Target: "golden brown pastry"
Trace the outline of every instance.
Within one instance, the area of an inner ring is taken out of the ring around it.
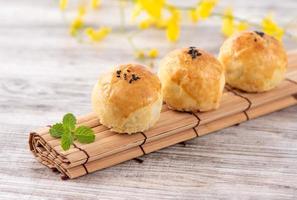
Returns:
[[[151,72],[148,68],[137,64],[127,64],[118,66],[113,72],[101,75],[92,92],[92,104],[94,112],[97,114],[102,124],[110,128],[114,131],[121,133],[132,133],[144,131],[151,127],[159,118],[162,105],[161,85],[157,76]]]
[[[222,94],[225,82],[223,67],[215,57],[208,53],[200,49],[193,47],[185,48],[172,51],[161,61],[158,74],[162,84],[163,98],[167,105],[173,109],[181,111],[206,111],[218,108]]]
[[[287,56],[285,50],[280,42],[273,37],[262,32],[254,31],[245,31],[233,35],[224,42],[220,50],[219,57],[220,62],[223,64],[226,72],[226,81],[230,86],[249,92],[260,92],[269,90],[275,87],[283,80],[287,67]]]

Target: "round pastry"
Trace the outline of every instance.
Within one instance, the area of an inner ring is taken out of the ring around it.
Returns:
[[[125,65],[121,65],[111,72],[103,75],[99,78],[99,80],[94,87],[92,94],[92,103],[93,109],[99,118],[101,123],[115,131],[121,133],[132,133],[144,131],[151,127],[159,118],[161,110],[162,104],[161,85],[158,77],[145,67],[137,64],[129,64]]]
[[[281,43],[273,37],[262,32],[254,31],[245,31],[233,35],[224,42],[220,50],[219,57],[220,62],[222,63],[225,69],[226,82],[231,86],[248,92],[260,92],[269,90],[277,86],[283,80],[287,67],[287,55]]]
[[[161,61],[158,74],[162,84],[162,89],[164,101],[170,108],[181,111],[206,111],[216,109],[218,108],[222,94],[225,82],[224,72],[223,67],[215,57],[208,53],[200,49],[193,47],[188,48],[184,48],[172,51]]]

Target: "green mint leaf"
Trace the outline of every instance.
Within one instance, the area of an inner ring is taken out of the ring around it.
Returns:
[[[49,131],[51,136],[57,138],[59,138],[63,135],[64,131],[63,124],[61,123],[57,123],[55,124],[51,127]]]
[[[63,125],[65,129],[69,129],[70,131],[75,129],[76,120],[75,116],[71,113],[67,113],[69,114],[64,115],[63,120]]]
[[[94,141],[95,140],[95,136],[94,131],[90,128],[86,126],[81,126],[79,127],[75,130],[74,135],[80,143],[90,143]]]
[[[66,129],[64,133],[61,138],[61,146],[64,151],[68,150],[73,142],[73,138],[71,132],[71,131]]]

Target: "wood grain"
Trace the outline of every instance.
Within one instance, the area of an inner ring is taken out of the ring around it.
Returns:
[[[200,199],[294,199],[297,195],[297,107],[292,107],[276,113],[196,139],[189,141],[186,146],[178,145],[144,156],[144,163],[129,161],[111,168],[71,181],[62,181],[38,163],[29,151],[27,141],[29,130],[58,121],[65,112],[72,112],[78,115],[90,112],[90,92],[98,74],[118,63],[133,62],[133,54],[125,38],[118,35],[112,35],[103,42],[96,46],[78,42],[67,35],[67,27],[56,7],[57,1],[23,0],[25,1],[0,1],[1,10],[0,15],[0,123],[0,199]],[[175,46],[170,47],[164,40],[164,33],[156,31],[148,31],[135,40],[145,47],[155,47],[160,49],[162,55],[170,49],[174,47],[196,45],[216,54],[223,39],[219,33],[220,21],[214,18],[212,20],[201,22],[197,28],[185,24],[182,34],[183,40]],[[236,13],[257,20],[270,10],[275,10],[277,22],[284,23],[294,18],[297,5],[295,0],[279,1],[275,0],[267,1],[227,1],[221,0],[220,8],[233,4]],[[98,22],[111,24],[115,29],[119,28],[117,1],[103,1],[102,14]],[[286,49],[297,48],[295,43],[285,38]],[[114,16],[109,15],[113,10]]]

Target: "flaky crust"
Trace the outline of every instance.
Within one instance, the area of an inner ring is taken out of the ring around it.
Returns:
[[[163,96],[164,100],[171,108],[182,111],[206,111],[218,108],[225,82],[223,67],[222,66],[217,59],[208,53],[200,49],[192,48],[192,51],[196,49],[197,50],[196,55],[191,54],[191,48],[184,48],[175,50],[169,53],[161,62],[158,74],[161,79]]]
[[[225,69],[226,73],[226,82],[233,87],[249,92],[260,92],[270,90],[278,85],[284,77],[287,67],[287,56],[285,50],[280,42],[273,37],[261,32],[245,31],[233,35],[225,41],[220,49],[219,58]]]
[[[102,124],[117,132],[124,133],[132,133],[146,130],[154,124],[158,120],[162,104],[161,84],[157,76],[154,74],[147,68],[138,64],[128,64],[126,65],[121,65],[111,72],[100,76],[99,80],[95,85],[92,94],[92,101],[93,109],[97,114]]]

